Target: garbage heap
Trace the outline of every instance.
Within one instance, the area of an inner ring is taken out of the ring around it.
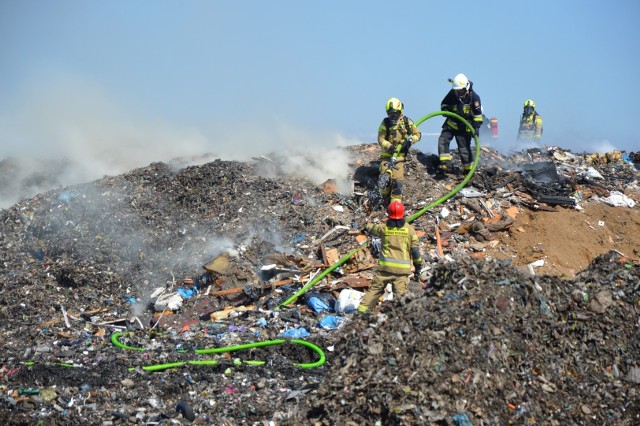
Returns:
[[[425,293],[409,296],[400,301],[382,305],[381,313],[357,318],[342,330],[335,345],[334,362],[323,383],[296,420],[317,424],[556,424],[634,424],[640,417],[638,386],[640,379],[637,307],[639,297],[640,269],[612,252],[598,258],[572,281],[523,275],[504,265],[483,263],[467,258],[438,266]]]
[[[377,153],[374,145],[351,146],[354,192],[340,195],[330,181],[321,184],[281,173],[278,156],[247,163],[218,160],[185,168],[159,163],[94,182],[49,190],[0,211],[0,319],[4,325],[0,335],[0,418],[4,424],[232,424],[494,424],[517,423],[564,424],[638,424],[638,332],[639,276],[637,231],[594,240],[594,248],[612,247],[571,278],[540,274],[510,255],[519,214],[546,214],[608,201],[629,212],[618,220],[622,230],[638,224],[638,187],[636,166],[614,156],[597,163],[558,149],[524,152],[508,158],[486,148],[472,186],[436,211],[427,213],[416,223],[427,269],[425,286],[413,281],[406,299],[386,294],[378,312],[358,317],[351,311],[372,278],[376,265],[374,245],[356,231],[364,221],[384,220],[377,189]],[[406,168],[407,210],[412,213],[437,199],[461,182],[461,175],[435,178],[436,156],[417,152]],[[305,285],[353,250],[353,256],[301,296],[284,304]]]

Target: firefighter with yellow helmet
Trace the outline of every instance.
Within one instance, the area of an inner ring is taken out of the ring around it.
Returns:
[[[540,141],[543,130],[542,116],[537,113],[535,104],[533,100],[529,99],[524,102],[523,113],[520,120],[517,140],[527,140]]]
[[[471,147],[471,141],[474,135],[478,135],[483,122],[483,115],[480,97],[473,89],[473,84],[465,74],[460,73],[448,81],[453,85],[441,102],[441,110],[456,113],[470,123],[474,130],[472,131],[456,118],[447,117],[442,127],[442,131],[438,140],[439,172],[450,172],[453,156],[450,153],[450,142],[455,137],[463,168],[466,173],[471,170],[474,157]]]
[[[413,121],[403,114],[404,104],[397,98],[389,98],[386,103],[386,110],[387,116],[382,121],[378,129],[378,143],[381,149],[379,170],[380,174],[378,186],[385,207],[395,200],[401,201],[404,175],[404,164],[408,158],[409,148],[421,139],[421,133]]]

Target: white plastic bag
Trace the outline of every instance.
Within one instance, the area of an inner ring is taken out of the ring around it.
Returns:
[[[352,313],[356,310],[360,303],[360,302],[364,295],[364,293],[351,289],[343,289],[340,293],[335,305],[335,310],[338,314],[347,313],[347,314]]]
[[[633,208],[636,204],[634,200],[628,197],[624,194],[618,191],[611,191],[609,197],[596,199],[614,207],[626,207]]]

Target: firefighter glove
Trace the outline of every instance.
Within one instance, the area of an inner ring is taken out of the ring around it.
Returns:
[[[359,232],[363,234],[368,234],[367,224],[366,222],[359,227]]]
[[[394,144],[390,144],[390,145],[387,149],[388,152],[393,155],[395,153],[396,147]]]
[[[408,153],[413,141],[413,140],[412,136],[410,136],[403,142],[401,152],[406,153]]]

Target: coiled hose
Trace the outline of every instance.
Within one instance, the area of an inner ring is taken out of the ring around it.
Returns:
[[[288,342],[306,347],[314,351],[319,357],[318,361],[307,363],[295,363],[293,365],[306,369],[318,367],[324,364],[326,360],[324,352],[317,346],[309,342],[303,340],[293,339],[288,340],[282,339],[264,341],[224,347],[199,349],[194,350],[195,353],[200,354],[226,353],[260,347],[264,347],[278,345]],[[167,363],[145,366],[141,367],[146,371],[159,371],[182,366],[187,364],[194,365],[216,365],[220,362],[216,360],[188,360],[190,361]],[[123,332],[116,332],[111,337],[111,341],[116,347],[129,350],[146,351],[143,348],[125,345],[118,340]],[[246,361],[234,361],[235,364],[263,365],[267,362],[259,360],[250,360]],[[128,370],[134,370],[136,367],[132,367]]]

